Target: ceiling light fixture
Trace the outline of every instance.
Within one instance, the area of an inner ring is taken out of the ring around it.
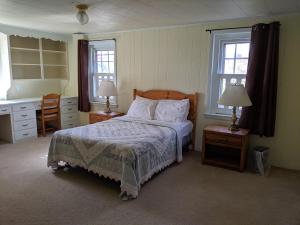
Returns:
[[[76,7],[78,10],[77,15],[76,13],[76,17],[80,24],[83,25],[87,24],[89,21],[89,17],[86,12],[87,8],[88,10],[88,5],[84,4],[78,4],[80,5],[76,5]]]

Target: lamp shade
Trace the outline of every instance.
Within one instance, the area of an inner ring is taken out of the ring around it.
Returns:
[[[218,102],[218,104],[228,106],[237,106],[235,107],[244,106],[251,106],[252,104],[252,103],[243,85],[239,84],[236,84],[232,85],[228,85],[220,98]]]
[[[81,25],[87,24],[89,20],[89,17],[85,11],[79,11],[76,15],[77,20],[78,20]]]
[[[98,96],[115,96],[117,95],[117,91],[115,86],[113,82],[108,80],[102,80],[99,87],[97,92]]]

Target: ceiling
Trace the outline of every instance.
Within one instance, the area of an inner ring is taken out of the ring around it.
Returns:
[[[137,29],[151,27],[165,26],[187,24],[210,21],[275,15],[300,12],[300,0],[97,0],[4,0],[0,0],[0,23],[7,25],[53,32],[60,33],[74,33],[79,32],[90,33],[109,32],[123,30]],[[76,11],[75,5],[79,3],[84,3],[90,6],[87,12],[90,18],[90,22],[85,25],[80,25],[75,18]]]

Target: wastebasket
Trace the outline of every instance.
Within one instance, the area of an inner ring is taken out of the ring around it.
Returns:
[[[257,146],[253,148],[254,168],[255,172],[262,176],[266,176],[269,174],[271,166],[269,158],[269,148],[264,146]]]

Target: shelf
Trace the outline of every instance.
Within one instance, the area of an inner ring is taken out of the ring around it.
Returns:
[[[43,64],[43,66],[47,66],[56,67],[66,67],[67,65],[53,64]]]
[[[67,79],[67,68],[64,66],[45,66],[44,64],[44,78],[47,79]]]
[[[41,79],[41,69],[40,65],[13,65],[12,68],[12,74],[14,79]]]
[[[204,163],[211,164],[220,166],[225,167],[229,167],[233,169],[239,169],[240,167],[240,162],[241,152],[238,150],[234,148],[217,146],[217,145],[206,144],[205,157]]]
[[[239,163],[227,161],[225,161],[221,159],[210,159],[208,158],[204,160],[204,163],[218,166],[229,168],[237,170],[241,169],[240,168],[240,167]]]
[[[48,50],[42,50],[42,52],[48,53],[52,53],[57,54],[55,53],[60,54],[65,54],[66,52],[67,51],[62,51]]]
[[[41,38],[43,39],[41,39],[42,43],[42,48],[43,50],[60,51],[66,51],[66,43],[61,41],[54,41],[50,39]]]
[[[17,35],[10,35],[10,46],[12,75],[13,79],[67,79],[68,75],[67,51],[67,46],[66,42],[60,41],[55,41],[48,39],[44,38],[38,39],[38,38],[15,36]]]
[[[39,39],[31,37],[24,37],[12,35],[10,37],[10,46],[13,47],[17,48],[34,49],[39,50]]]
[[[67,59],[66,60],[66,55],[64,54],[54,54],[50,52],[43,52],[43,61],[44,65],[66,65]]]
[[[40,66],[40,64],[36,64],[24,63],[12,63],[13,66]]]
[[[24,48],[15,47],[11,47],[10,49],[20,51],[32,51],[39,52],[39,49]]]

